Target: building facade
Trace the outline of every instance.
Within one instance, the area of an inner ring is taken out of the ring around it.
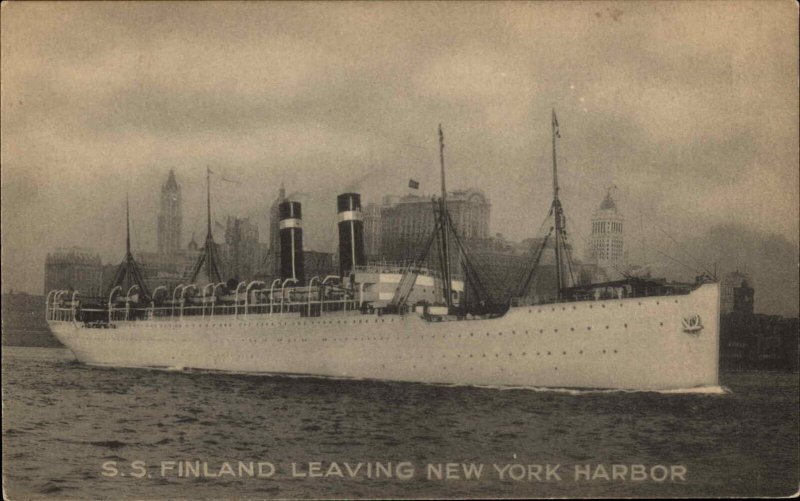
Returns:
[[[230,217],[226,219],[225,238],[225,244],[222,257],[225,262],[224,268],[229,278],[234,278],[238,281],[252,279],[259,270],[266,257],[264,247],[259,241],[259,233],[257,225],[246,218]]]
[[[192,248],[183,249],[173,254],[165,254],[150,252],[135,253],[135,258],[140,267],[143,278],[148,288],[152,291],[161,285],[172,291],[178,285],[189,283],[194,265],[202,252],[202,249],[197,249],[196,245]]]
[[[736,291],[744,286],[749,289],[753,282],[749,274],[737,270],[728,273],[721,278],[720,285],[720,310],[722,314],[731,313],[735,311],[736,299],[737,294]],[[751,293],[751,299],[755,295]],[[741,289],[738,294],[742,294]],[[752,303],[750,307],[752,313]]]
[[[605,280],[614,280],[622,278],[622,272],[625,268],[624,229],[624,219],[609,189],[605,198],[593,216],[587,252],[587,261],[597,266],[599,273],[603,275]]]
[[[721,315],[720,324],[720,370],[772,370],[798,372],[798,317],[790,318],[770,315],[734,312]]]
[[[173,254],[178,252],[181,248],[182,214],[181,189],[177,182],[173,171],[170,170],[167,181],[162,186],[161,190],[160,209],[157,221],[157,234],[158,252],[162,254]]]
[[[59,249],[47,255],[45,262],[45,274],[44,293],[54,290],[71,290],[78,291],[81,296],[90,296],[95,297],[103,295],[103,267],[99,255],[90,250],[77,247]]]
[[[304,250],[303,256],[304,260],[304,269],[308,281],[314,277],[318,277],[320,282],[330,275],[338,275],[338,270],[333,258],[333,253],[309,250]]]
[[[398,199],[386,198],[380,210],[380,259],[392,262],[412,261],[433,231],[435,224],[432,199],[415,195],[407,195]],[[486,239],[490,237],[489,225],[491,202],[480,189],[468,189],[450,192],[448,196],[448,210],[456,230],[464,242]]]
[[[368,261],[379,260],[381,253],[381,206],[374,203],[370,203],[363,207],[362,211],[364,226],[364,253]]]

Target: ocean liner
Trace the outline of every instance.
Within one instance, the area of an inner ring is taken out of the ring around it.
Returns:
[[[279,205],[281,277],[268,284],[259,281],[224,283],[219,272],[211,228],[210,177],[207,181],[208,231],[204,250],[193,270],[191,283],[149,291],[132,254],[128,230],[127,250],[107,297],[94,301],[73,290],[49,291],[45,315],[53,333],[83,363],[99,366],[190,369],[490,386],[670,390],[718,386],[719,320],[719,286],[712,277],[700,275],[692,285],[625,276],[625,280],[578,286],[573,279],[564,213],[559,195],[555,140],[560,137],[555,110],[552,116],[553,168],[553,199],[547,217],[549,232],[530,253],[530,265],[512,296],[499,300],[486,292],[486,277],[477,271],[447,209],[443,133],[439,127],[441,195],[430,202],[436,226],[413,261],[400,266],[365,263],[360,194],[347,192],[337,197],[340,274],[304,280],[302,252],[303,227],[300,203],[286,200]],[[535,297],[530,294],[544,251],[555,253],[556,286],[552,297]]]

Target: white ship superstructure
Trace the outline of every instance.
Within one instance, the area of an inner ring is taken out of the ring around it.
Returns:
[[[442,165],[442,197],[432,203],[437,225],[417,260],[403,266],[365,265],[363,255],[363,227],[359,194],[345,193],[337,198],[340,266],[339,276],[305,278],[302,266],[302,220],[299,202],[285,201],[280,204],[281,277],[268,284],[259,281],[241,282],[236,288],[220,281],[210,234],[210,193],[206,250],[195,268],[195,278],[204,267],[209,280],[205,286],[190,284],[150,294],[140,276],[128,244],[127,253],[106,301],[93,305],[81,301],[78,291],[53,291],[47,295],[47,319],[55,336],[83,363],[102,366],[192,369],[275,374],[290,374],[451,384],[664,390],[718,386],[719,285],[700,276],[693,285],[628,277],[624,280],[578,287],[573,281],[561,203],[559,199],[555,152],[558,123],[553,113],[553,174],[554,198],[549,215],[555,220],[549,233],[531,254],[533,267],[521,279],[517,298],[501,304],[485,295],[481,277],[475,271],[447,213],[442,134],[439,130]],[[525,299],[541,256],[553,236],[557,286],[553,297],[536,305]],[[440,270],[427,269],[422,259],[434,247],[439,256]],[[456,278],[449,265],[450,250],[459,254],[464,276]]]
[[[513,307],[500,319],[452,320],[426,317],[422,311],[399,315],[362,314],[358,310],[327,312],[318,317],[306,317],[299,313],[253,313],[233,315],[161,317],[135,321],[115,320],[112,328],[93,328],[71,320],[71,311],[61,310],[51,313],[65,317],[49,322],[54,333],[81,361],[93,365],[132,367],[190,368],[242,372],[311,375],[458,384],[638,389],[677,389],[718,385],[718,284],[705,284],[688,294],[574,302]]]

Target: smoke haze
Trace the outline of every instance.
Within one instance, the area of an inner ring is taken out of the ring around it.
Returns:
[[[205,236],[205,165],[240,183],[215,182],[211,187],[214,218],[252,214],[259,224],[262,242],[268,239],[267,211],[283,182],[288,192],[301,192],[308,248],[333,251],[335,240],[335,195],[348,190],[361,191],[364,203],[377,202],[383,194],[406,194],[409,177],[420,181],[420,196],[438,192],[438,123],[443,123],[449,188],[481,187],[492,201],[491,229],[517,241],[534,233],[551,202],[550,112],[556,107],[562,137],[558,143],[561,195],[580,257],[592,214],[611,185],[617,185],[626,222],[626,244],[631,262],[661,258],[655,248],[693,263],[655,228],[662,225],[697,259],[723,273],[745,263],[754,276],[759,310],[797,315],[798,231],[798,148],[797,7],[793,2],[745,2],[323,3],[20,2],[2,4],[2,288],[42,293],[44,256],[55,247],[78,245],[96,249],[106,263],[121,260],[124,247],[124,194],[131,193],[134,247],[155,250],[159,189],[172,168],[183,190],[184,241]],[[692,271],[663,262],[661,266],[686,277]]]

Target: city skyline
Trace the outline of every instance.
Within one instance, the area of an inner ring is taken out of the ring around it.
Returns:
[[[577,249],[584,248],[592,215],[609,185],[619,185],[631,260],[674,244],[649,223],[657,219],[688,248],[714,234],[732,235],[726,247],[691,249],[707,267],[717,260],[723,269],[741,261],[763,269],[753,280],[778,280],[785,306],[797,294],[796,257],[778,274],[749,240],[774,243],[784,255],[797,254],[797,71],[796,25],[782,2],[717,4],[434,4],[250,5],[88,4],[4,5],[2,79],[3,289],[39,290],[44,256],[52,248],[90,243],[106,261],[117,262],[124,252],[124,192],[130,192],[135,249],[152,248],[157,241],[152,221],[158,205],[157,187],[170,168],[183,183],[183,236],[205,236],[205,168],[220,174],[212,186],[212,210],[219,221],[230,215],[257,218],[261,236],[267,235],[268,208],[282,182],[304,205],[306,248],[331,252],[335,244],[335,195],[357,188],[365,206],[385,193],[403,193],[409,177],[421,181],[421,194],[434,194],[438,187],[436,126],[443,123],[449,189],[482,188],[493,202],[491,229],[517,241],[533,236],[550,204],[550,109],[558,110],[561,136],[558,149],[562,198]],[[669,252],[691,262],[678,247]]]

